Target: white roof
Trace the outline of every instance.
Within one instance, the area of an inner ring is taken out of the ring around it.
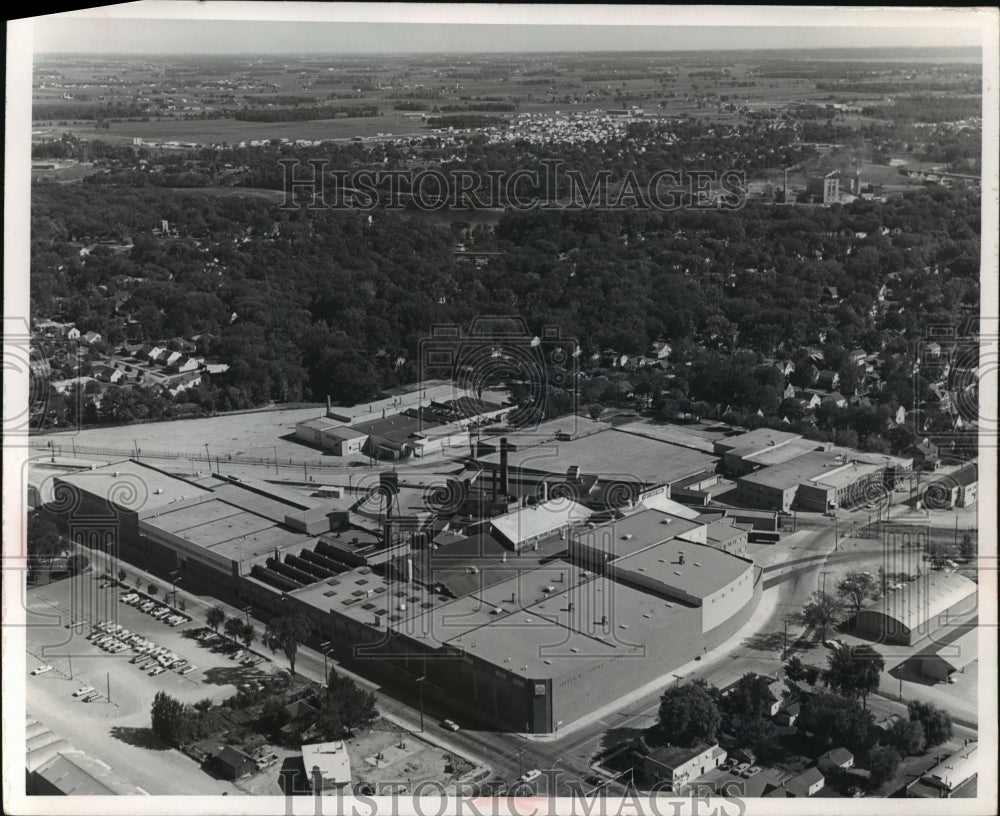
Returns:
[[[516,546],[528,540],[545,536],[571,524],[585,522],[592,514],[586,507],[569,499],[558,498],[552,500],[516,510],[492,519],[491,523],[496,533],[502,536]]]
[[[318,769],[324,786],[328,784],[339,785],[349,783],[351,779],[350,759],[343,741],[310,744],[301,746],[301,751],[304,764],[310,783],[314,780],[314,769]]]
[[[949,789],[953,790],[960,785],[978,773],[978,743],[971,743],[946,759],[932,769],[927,775]]]

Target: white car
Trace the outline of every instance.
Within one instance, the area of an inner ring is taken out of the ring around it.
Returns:
[[[189,665],[177,672],[181,675],[185,675],[190,673],[196,670],[197,666],[193,665]]]
[[[842,648],[843,643],[837,640],[829,639],[824,641],[823,645],[827,648],[836,650]]]
[[[151,670],[148,674],[152,677],[153,676],[157,676],[166,670],[161,666],[157,666]]]
[[[451,731],[456,732],[460,730],[460,728],[457,723],[450,719],[445,719],[441,724],[444,728]]]
[[[42,665],[32,670],[31,673],[33,675],[40,675],[48,672],[53,670],[53,667],[50,665]]]
[[[75,691],[73,694],[74,697],[82,697],[87,695],[95,691],[94,687],[88,686],[83,686]]]
[[[521,782],[528,783],[532,782],[542,776],[542,772],[538,769],[532,769],[521,775],[520,780]]]

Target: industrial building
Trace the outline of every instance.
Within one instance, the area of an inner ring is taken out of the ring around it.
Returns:
[[[469,445],[469,428],[503,420],[508,414],[511,407],[497,402],[488,402],[463,389],[459,389],[450,384],[431,384],[379,401],[349,408],[334,407],[328,404],[325,416],[296,423],[296,439],[338,456],[365,454],[377,459],[392,460],[426,456],[452,447]]]
[[[976,797],[976,784],[980,762],[977,742],[968,742],[962,748],[942,760],[922,776],[908,785],[906,791],[907,798],[956,798]]]
[[[148,792],[133,783],[102,761],[73,747],[69,742],[53,733],[43,724],[28,718],[26,724],[26,784],[25,791],[28,795],[45,796],[78,796],[82,795],[99,796],[149,796]]]
[[[115,549],[140,565],[173,575],[186,587],[233,599],[267,615],[300,612],[315,623],[315,641],[333,641],[339,657],[361,672],[397,683],[424,676],[423,693],[465,718],[500,730],[548,733],[650,681],[724,641],[747,621],[761,595],[760,571],[748,560],[714,545],[743,537],[725,520],[702,521],[661,494],[651,498],[682,515],[630,503],[604,524],[594,523],[592,509],[564,497],[517,503],[503,514],[480,519],[416,509],[402,496],[406,475],[383,473],[378,483],[349,498],[310,499],[261,481],[210,476],[184,480],[133,460],[57,477],[50,513],[81,542]],[[365,506],[372,501],[379,509],[366,515]]]
[[[933,636],[939,637],[957,624],[965,622],[967,617],[976,612],[978,587],[976,583],[958,573],[931,571],[919,576],[894,592],[887,592],[873,605],[860,611],[855,618],[854,633],[875,641],[911,645]]]
[[[504,462],[508,463],[510,484],[536,486],[541,480],[549,483],[549,493],[564,496],[596,509],[621,507],[646,497],[662,494],[670,498],[672,486],[698,475],[714,473],[717,458],[707,453],[610,428],[598,432],[526,446],[505,443],[501,438],[499,452],[478,456],[477,463],[487,471],[501,470]]]

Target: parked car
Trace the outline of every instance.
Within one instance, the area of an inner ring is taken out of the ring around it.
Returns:
[[[87,696],[83,698],[83,702],[88,703],[98,700],[102,696],[98,692],[94,691]]]
[[[745,762],[743,763],[739,763],[735,768],[733,772],[742,777],[746,771],[751,767],[751,763]]]
[[[48,672],[53,670],[53,667],[50,665],[43,665],[37,667],[31,671],[31,675],[40,675]]]
[[[153,677],[158,675],[164,673],[165,669],[161,666],[158,665],[149,672],[149,676]]]
[[[538,769],[531,769],[525,773],[520,776],[520,781],[526,783],[530,783],[542,776],[542,772]]]
[[[823,645],[830,649],[838,649],[842,648],[843,644],[840,640],[829,639],[824,641]]]
[[[445,719],[441,724],[443,728],[455,732],[461,730],[457,723],[450,719]]]
[[[188,674],[196,670],[197,666],[193,665],[189,665],[179,671],[179,674],[184,675]]]
[[[72,693],[74,697],[82,697],[88,695],[96,690],[91,686],[83,686]]]
[[[747,779],[751,778],[761,771],[761,768],[757,766],[751,766],[741,773],[742,777]]]

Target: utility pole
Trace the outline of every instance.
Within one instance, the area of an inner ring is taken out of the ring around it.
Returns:
[[[826,592],[825,586],[827,573],[829,575],[829,570],[821,570],[822,578],[822,592],[825,596]]]
[[[69,662],[69,666],[70,678],[72,681],[73,677],[72,660],[71,654],[68,653],[67,655]]]
[[[426,679],[426,674],[416,679],[419,695],[420,726],[420,732],[423,733],[424,729],[423,697],[423,683]]]
[[[111,703],[110,684],[110,675],[109,671],[106,675],[107,681],[107,696],[109,703]]]
[[[329,685],[329,675],[327,655],[327,650],[331,644],[329,641],[325,641],[320,644],[320,646],[324,659],[324,670],[325,684]]]
[[[784,633],[783,644],[782,661],[787,660],[787,654],[788,650],[787,641],[787,628],[788,622],[787,618],[783,620]]]
[[[276,446],[274,446],[275,462],[275,468],[276,474],[277,476],[279,472],[278,469],[278,458]]]

